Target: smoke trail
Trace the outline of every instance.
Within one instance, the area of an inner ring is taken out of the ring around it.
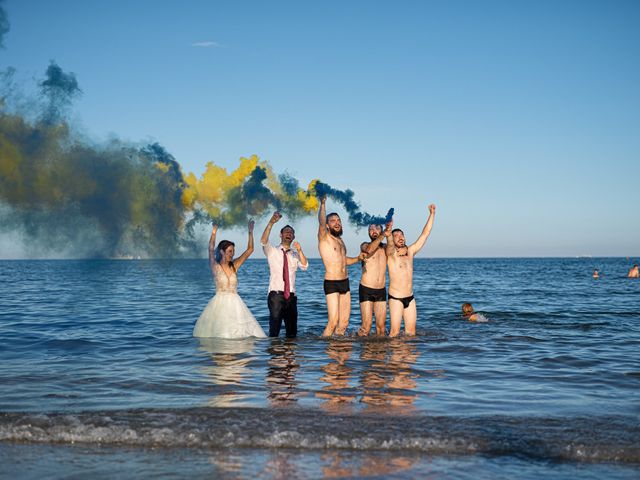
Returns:
[[[327,196],[332,198],[343,205],[348,214],[350,222],[359,227],[363,227],[372,224],[386,224],[392,219],[394,212],[393,208],[389,209],[385,217],[372,215],[368,213],[360,211],[360,207],[353,198],[354,192],[349,189],[343,191],[334,188],[320,181],[316,181],[312,186],[315,193],[318,198]]]
[[[308,215],[316,212],[319,206],[318,198],[327,195],[342,204],[348,212],[350,222],[359,227],[375,224],[384,224],[391,220],[394,209],[390,209],[385,217],[372,215],[362,211],[353,198],[355,193],[350,190],[343,191],[335,189],[318,180],[313,180],[306,190],[301,188],[297,179],[287,173],[276,176],[268,163],[254,155],[249,158],[241,158],[239,167],[231,173],[211,162],[207,163],[205,172],[199,181],[192,173],[184,179],[188,186],[183,196],[185,207],[194,214],[189,223],[190,229],[195,223],[212,222],[225,226],[244,225],[250,217],[258,218],[276,208],[291,218]]]
[[[4,36],[9,32],[10,28],[10,24],[8,20],[8,17],[5,10],[3,6],[4,0],[0,0],[0,48],[4,48]]]

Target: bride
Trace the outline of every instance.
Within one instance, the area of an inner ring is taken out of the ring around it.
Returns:
[[[193,337],[243,338],[248,337],[266,337],[266,335],[244,302],[237,293],[237,270],[254,251],[254,242],[253,235],[254,223],[252,219],[248,226],[248,246],[244,253],[234,260],[234,243],[223,239],[215,249],[215,242],[218,226],[214,224],[209,243],[209,260],[216,287],[216,294],[208,303],[198,320],[193,331]]]

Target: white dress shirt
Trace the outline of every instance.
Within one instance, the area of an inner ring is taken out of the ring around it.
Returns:
[[[269,265],[270,269],[269,291],[284,291],[284,284],[283,273],[284,263],[283,252],[285,249],[281,243],[277,248],[268,243],[266,244],[261,244]],[[295,294],[295,286],[296,270],[299,268],[303,270],[307,270],[309,264],[303,265],[297,251],[292,247],[287,253],[289,275],[290,291]]]

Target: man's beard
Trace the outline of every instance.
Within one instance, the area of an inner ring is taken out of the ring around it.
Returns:
[[[374,241],[381,235],[379,234],[375,235],[375,236],[371,234],[369,234],[371,240]]]
[[[343,229],[341,227],[339,230],[335,231],[333,229],[329,229],[330,234],[335,237],[339,238],[341,237],[343,233]]]

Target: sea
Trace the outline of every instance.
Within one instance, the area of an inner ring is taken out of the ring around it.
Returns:
[[[352,312],[347,336],[321,338],[326,321],[322,262],[312,258],[308,272],[298,272],[299,334],[297,338],[223,340],[192,338],[193,326],[215,290],[207,260],[60,260],[0,261],[0,478],[236,478],[295,479],[299,478],[622,479],[640,479],[640,280],[625,277],[635,258],[416,258],[413,287],[419,313],[416,337],[357,337],[361,321],[357,297],[360,265],[350,267]],[[264,329],[268,329],[267,291],[269,267],[264,259],[249,259],[239,271],[239,293]],[[468,301],[488,321],[474,324],[461,318],[461,304]],[[597,267],[601,278],[591,278]]]

